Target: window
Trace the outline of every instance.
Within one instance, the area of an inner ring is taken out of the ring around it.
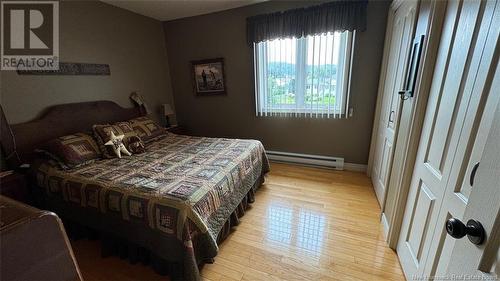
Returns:
[[[280,115],[337,118],[345,115],[346,108],[348,107],[351,54],[353,33],[346,31],[299,38],[278,39],[254,43],[256,106],[257,115],[264,116]]]

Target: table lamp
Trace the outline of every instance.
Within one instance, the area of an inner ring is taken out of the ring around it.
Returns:
[[[167,128],[170,127],[169,116],[173,115],[175,114],[173,110],[170,105],[171,104],[163,104],[163,112],[166,119],[166,126]]]

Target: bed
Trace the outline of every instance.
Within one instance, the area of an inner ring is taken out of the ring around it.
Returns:
[[[199,266],[217,256],[218,246],[254,199],[254,193],[263,182],[265,173],[269,171],[269,164],[262,144],[255,140],[247,140],[185,136],[168,133],[147,144],[144,153],[120,158],[104,159],[68,170],[63,170],[46,161],[41,160],[32,152],[37,145],[52,138],[90,129],[93,124],[122,121],[144,114],[140,108],[126,109],[108,101],[60,105],[51,108],[40,118],[34,121],[2,128],[2,132],[8,129],[15,141],[2,137],[2,145],[10,164],[31,163],[30,173],[39,202],[62,217],[98,231],[105,237],[126,241],[129,250],[145,250],[150,252],[154,264],[167,268],[172,279],[199,280]],[[46,132],[40,133],[40,128],[48,128]]]

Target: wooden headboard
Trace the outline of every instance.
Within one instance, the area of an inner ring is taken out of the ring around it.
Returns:
[[[140,107],[128,108],[124,108],[111,101],[92,101],[94,102],[71,103],[52,106],[45,110],[41,117],[32,121],[16,124],[8,124],[2,113],[1,128],[1,142],[3,151],[7,162],[11,168],[16,168],[21,164],[30,163],[33,158],[33,151],[43,143],[54,138],[78,132],[91,132],[93,124],[100,124],[111,123],[131,119],[143,115],[144,109]]]

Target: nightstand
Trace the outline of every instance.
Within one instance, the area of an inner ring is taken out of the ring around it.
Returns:
[[[167,130],[167,131],[174,134],[186,135],[187,134],[187,130],[182,126],[177,125],[173,125],[165,129]]]
[[[0,173],[0,194],[21,202],[29,204],[32,202],[26,178],[26,176],[20,173],[10,170],[12,171],[5,171]]]

